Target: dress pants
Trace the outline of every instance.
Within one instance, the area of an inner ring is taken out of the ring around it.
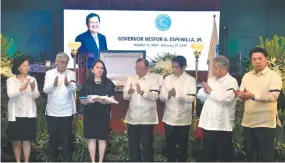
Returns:
[[[273,162],[274,160],[274,139],[276,136],[276,128],[252,128],[244,127],[245,150],[247,157],[247,161],[252,162]]]
[[[55,159],[57,151],[60,138],[61,137],[63,149],[63,160],[64,162],[68,162],[72,161],[72,126],[73,116],[64,117],[60,117],[46,116],[47,120],[47,126],[49,138],[49,142],[48,151],[49,161],[56,161]]]
[[[166,124],[165,125],[165,130],[166,142],[167,154],[168,162],[176,162],[178,158],[178,162],[185,162],[187,161],[188,149],[188,145],[189,135],[190,125],[182,126],[173,126]],[[176,146],[177,146],[178,144],[178,150]]]
[[[130,161],[133,162],[139,162],[142,160],[144,162],[152,162],[153,160],[153,149],[152,145],[153,141],[153,129],[154,125],[135,125],[127,124],[128,132],[128,139],[129,149]],[[140,148],[142,144],[142,154],[143,158],[141,159],[141,152]]]
[[[234,161],[232,138],[232,132],[224,131],[216,131],[204,130],[203,145],[203,161],[208,162],[230,162]]]

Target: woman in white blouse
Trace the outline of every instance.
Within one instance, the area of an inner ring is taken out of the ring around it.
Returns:
[[[14,155],[16,162],[20,162],[21,155],[21,151],[23,148],[24,157],[24,161],[28,163],[31,149],[31,141],[36,139],[36,118],[37,112],[35,100],[40,96],[37,85],[36,79],[28,75],[29,69],[29,63],[27,58],[21,56],[14,59],[14,63],[12,69],[14,76],[10,77],[7,81],[7,93],[9,97],[8,110],[8,119],[9,123],[8,128],[8,134],[9,140],[13,141],[13,147]]]

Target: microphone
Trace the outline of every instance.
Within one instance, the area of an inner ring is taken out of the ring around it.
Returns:
[[[156,61],[148,56],[146,57],[152,61],[150,62],[156,63]]]
[[[151,61],[150,64],[151,67],[155,65],[156,61],[148,56],[146,57]]]

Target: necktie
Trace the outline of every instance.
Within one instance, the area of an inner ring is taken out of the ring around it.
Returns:
[[[95,34],[94,39],[95,41],[98,49],[99,51],[99,41],[97,36]]]

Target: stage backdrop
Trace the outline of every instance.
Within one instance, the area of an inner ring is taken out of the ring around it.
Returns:
[[[100,16],[101,24],[99,32],[100,33],[106,36],[108,48],[110,50],[146,50],[147,59],[151,60],[155,58],[157,54],[161,54],[165,52],[170,52],[185,56],[188,62],[187,70],[195,70],[195,62],[192,49],[191,48],[191,44],[195,42],[204,42],[205,47],[199,60],[199,71],[208,70],[207,60],[213,24],[213,15],[216,15],[217,29],[219,29],[220,13],[219,11],[128,11],[106,10],[64,10],[64,51],[70,54],[70,50],[67,45],[69,41],[74,41],[77,36],[87,30],[86,21],[86,16],[90,13],[95,13]],[[71,59],[68,66],[69,68],[73,68],[73,60]]]

